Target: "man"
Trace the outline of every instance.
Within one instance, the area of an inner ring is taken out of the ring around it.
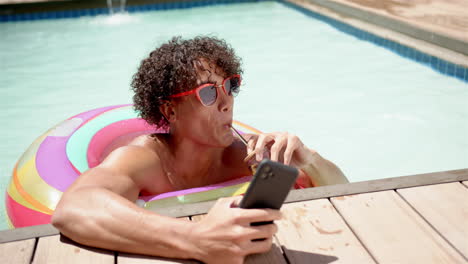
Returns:
[[[235,139],[230,129],[233,116],[234,95],[238,93],[241,80],[240,60],[224,41],[209,37],[198,37],[188,40],[174,38],[152,52],[149,57],[143,60],[132,82],[135,107],[149,124],[169,127],[169,133],[140,136],[127,145],[114,150],[100,165],[87,171],[65,192],[52,217],[52,223],[65,235],[82,244],[114,250],[158,256],[200,260],[206,263],[214,263],[221,258],[224,263],[242,263],[245,255],[269,251],[276,228],[275,224],[259,226],[249,226],[253,222],[280,220],[280,211],[267,209],[241,209],[237,207],[240,197],[219,199],[204,219],[196,223],[162,216],[136,206],[135,202],[140,194],[157,194],[217,183],[252,174],[248,166],[243,160],[248,152],[255,151],[257,161],[262,160],[264,151],[268,151],[271,159],[298,167],[306,172],[302,177],[303,185],[311,186],[313,181],[324,183],[329,179],[334,183],[346,182],[346,178],[336,166],[305,147],[298,137],[287,133],[272,133],[250,136],[248,150],[240,141]]]

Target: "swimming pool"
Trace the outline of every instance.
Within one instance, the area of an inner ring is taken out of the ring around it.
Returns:
[[[211,34],[228,40],[243,59],[245,73],[243,90],[236,99],[235,118],[265,131],[289,131],[300,136],[305,143],[339,165],[351,181],[357,181],[468,167],[468,106],[468,87],[466,82],[435,72],[430,68],[397,55],[372,43],[360,40],[277,2],[260,2],[206,7],[158,12],[134,13],[130,15],[86,17],[70,19],[7,23],[0,24],[0,62],[2,67],[0,75],[0,118],[4,126],[0,133],[0,191],[4,191],[15,162],[35,138],[60,121],[80,112],[97,107],[132,102],[128,84],[141,59],[156,46],[174,35],[193,36],[199,34]],[[0,230],[6,228],[2,214]],[[0,213],[4,212],[1,200]]]

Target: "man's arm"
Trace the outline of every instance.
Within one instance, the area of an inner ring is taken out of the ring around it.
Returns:
[[[142,182],[145,172],[141,171],[131,175],[131,171],[137,168],[152,170],[150,166],[143,164],[150,154],[138,147],[131,147],[115,150],[101,165],[86,172],[65,192],[52,217],[52,224],[60,230],[63,234],[80,243],[92,246],[121,251],[131,252],[144,254],[187,258],[190,247],[185,239],[181,239],[184,233],[188,233],[188,226],[184,221],[161,216],[140,208],[133,203],[137,198],[140,190],[139,186]],[[135,158],[140,158],[137,162]]]
[[[205,220],[195,223],[163,216],[138,207],[133,203],[137,198],[140,190],[148,179],[147,173],[156,171],[153,166],[158,166],[158,157],[150,151],[134,146],[121,148],[115,151],[100,165],[86,172],[65,192],[52,217],[52,224],[56,227],[65,235],[75,241],[86,245],[120,251],[158,256],[189,259],[194,258],[210,263],[218,256],[223,256],[233,261],[225,263],[240,263],[244,256],[254,253],[265,252],[271,247],[271,237],[276,231],[276,225],[271,225],[259,228],[250,226],[250,222],[273,220],[279,219],[279,212],[275,210],[250,210],[247,214],[245,209],[233,208],[234,199],[221,199],[212,209]],[[259,243],[250,241],[260,237],[270,238]]]
[[[337,184],[342,184],[350,182],[343,173],[335,164],[328,160],[324,158],[315,151],[308,149],[303,156],[304,158],[300,164],[297,164],[297,167],[303,171],[309,178],[312,182],[314,186],[321,186]]]

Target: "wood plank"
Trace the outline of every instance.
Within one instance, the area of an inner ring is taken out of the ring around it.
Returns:
[[[394,191],[381,191],[383,192],[368,193],[364,194],[331,198],[332,202],[360,240],[368,250],[379,263],[465,263],[463,257],[452,247],[431,227]]]
[[[453,182],[468,181],[468,169],[462,169],[460,170],[455,170],[439,172],[419,174],[415,175],[397,177],[366,181],[315,187],[291,191],[288,196],[285,203],[312,200],[346,195],[350,195],[371,192],[383,191],[427,185],[446,183]]]
[[[30,263],[32,258],[33,253],[36,239],[30,239],[0,244],[0,263],[19,263],[17,264],[26,263]]]
[[[120,264],[168,264],[179,263],[186,264],[201,263],[199,262],[194,260],[190,260],[172,259],[159,257],[140,255],[127,253],[119,252],[117,258],[117,263]],[[179,219],[189,221],[191,220],[187,217],[184,217]]]
[[[119,253],[117,259],[117,263],[120,264],[191,264],[200,263],[200,262],[193,260],[170,259],[166,258],[149,256],[140,255],[124,253]]]
[[[355,194],[396,189],[451,182],[468,180],[468,169],[463,169],[459,170],[455,170],[422,174],[407,176],[367,181],[317,187],[291,191],[288,196],[285,203],[304,201],[330,197]],[[208,201],[191,204],[184,204],[166,208],[150,209],[150,210],[162,215],[174,217],[179,217],[197,215],[207,213],[217,201]]]
[[[352,232],[337,212],[331,203],[326,199],[321,199],[305,202],[301,202],[284,205],[282,209],[283,215],[283,219],[277,222],[279,229],[277,236],[290,263],[376,263]]]
[[[253,254],[246,257],[244,263],[247,264],[263,264],[261,263],[270,264],[287,264],[287,263],[283,255],[283,253],[280,245],[276,239],[274,239],[273,242],[271,250],[265,253],[259,254]],[[200,221],[204,217],[207,215],[198,215],[192,217],[192,221]]]
[[[405,199],[415,209],[444,237],[467,258],[468,256],[468,189],[457,181],[453,183],[441,184],[410,188],[397,190]]]
[[[46,224],[44,225],[40,225],[18,228],[7,230],[0,230],[0,243],[10,242],[29,239],[39,237],[55,235],[59,234],[58,230],[50,224]]]
[[[54,236],[44,237],[39,239],[33,262],[35,264],[60,263],[74,263],[78,264],[87,263],[95,263],[114,264],[114,253],[110,251],[80,245],[61,235],[56,235]]]

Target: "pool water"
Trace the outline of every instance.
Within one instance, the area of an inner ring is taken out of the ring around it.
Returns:
[[[468,85],[460,80],[440,74],[427,67],[397,55],[388,50],[336,30],[330,26],[276,2],[262,2],[121,15],[0,24],[0,118],[2,125],[0,132],[0,192],[5,192],[15,162],[34,139],[59,122],[73,115],[93,108],[131,102],[130,81],[140,62],[152,49],[175,35],[190,37],[200,34],[207,34],[226,39],[243,59],[244,71],[244,85],[235,105],[235,118],[264,131],[287,131],[299,135],[305,144],[337,164],[352,182],[468,167]],[[0,229],[5,229],[4,201],[0,200]]]

